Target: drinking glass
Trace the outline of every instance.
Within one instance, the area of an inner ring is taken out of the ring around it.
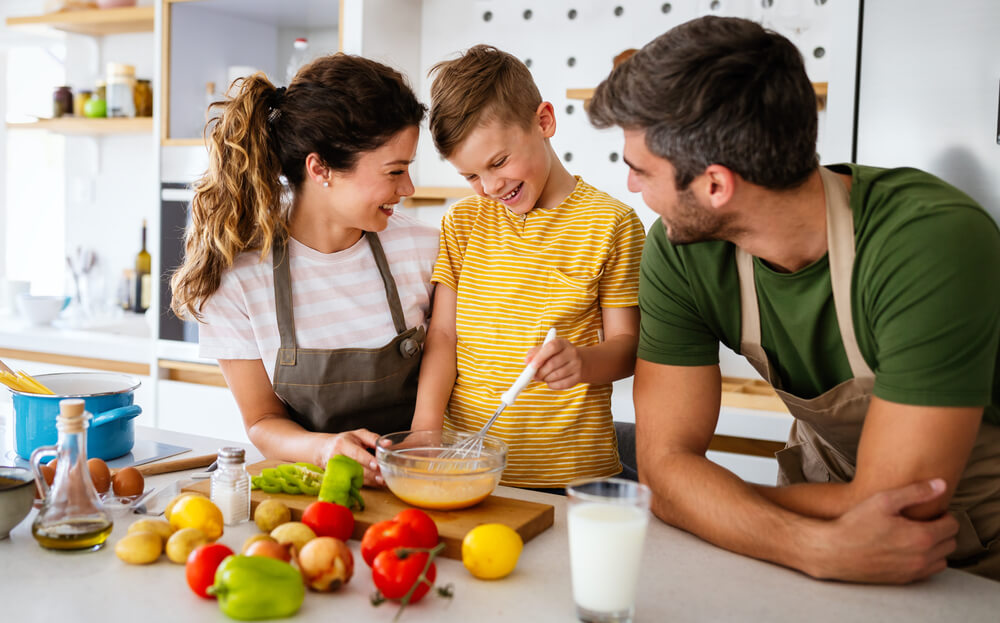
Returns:
[[[598,623],[631,622],[633,618],[638,577],[649,513],[650,491],[644,484],[622,479],[613,478],[572,482],[567,488],[569,546],[573,592],[577,615],[581,621]]]

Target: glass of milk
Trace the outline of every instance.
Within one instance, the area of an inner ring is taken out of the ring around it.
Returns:
[[[567,486],[569,548],[574,598],[578,619],[588,622],[631,622],[633,618],[638,578],[645,534],[649,516],[650,490],[643,484],[627,480],[612,478],[600,480],[578,481]]]

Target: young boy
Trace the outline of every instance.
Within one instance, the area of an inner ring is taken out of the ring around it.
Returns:
[[[437,150],[464,176],[478,195],[456,202],[442,221],[441,245],[432,280],[438,283],[419,381],[413,428],[474,432],[481,428],[500,404],[500,398],[532,358],[539,368],[534,379],[491,427],[489,435],[503,440],[510,446],[503,484],[536,488],[561,488],[574,479],[609,477],[621,472],[610,405],[612,382],[634,373],[639,317],[637,302],[639,264],[645,230],[632,209],[567,172],[549,143],[556,127],[552,103],[543,101],[526,66],[510,54],[482,45],[473,47],[460,58],[435,65],[430,126]],[[556,327],[558,338],[537,349],[549,328]]]

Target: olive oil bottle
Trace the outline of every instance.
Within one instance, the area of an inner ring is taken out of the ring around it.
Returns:
[[[58,436],[57,446],[36,447],[31,456],[32,469],[44,495],[42,506],[32,524],[32,533],[42,547],[60,550],[95,550],[101,548],[112,531],[113,522],[98,497],[89,473],[86,448],[86,431],[91,416],[84,411],[84,401],[79,399],[60,400],[60,413],[56,421]],[[58,462],[52,486],[47,486],[40,470],[41,457],[56,454]]]
[[[141,249],[137,255],[135,265],[135,289],[134,306],[133,310],[138,313],[144,313],[150,306],[152,291],[151,266],[151,257],[146,248],[146,243],[147,223],[144,218],[142,225],[142,244]]]

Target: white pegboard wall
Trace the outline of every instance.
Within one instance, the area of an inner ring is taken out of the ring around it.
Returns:
[[[621,159],[622,137],[620,129],[598,131],[589,124],[582,101],[566,99],[567,88],[593,88],[610,73],[613,57],[628,47],[639,47],[682,22],[707,14],[732,15],[750,18],[789,37],[802,51],[812,81],[827,81],[831,54],[830,40],[831,7],[836,0],[680,0],[669,2],[650,0],[423,0],[421,16],[420,75],[409,77],[423,102],[429,102],[430,82],[426,73],[435,62],[456,57],[462,50],[482,42],[510,52],[527,63],[544,98],[554,104],[558,127],[551,144],[571,172],[582,176],[589,182],[634,207],[647,228],[657,216],[644,205],[640,196],[627,191],[627,169]],[[425,128],[417,151],[416,184],[424,186],[460,186],[466,183],[447,162],[440,160]],[[444,209],[422,208],[420,217],[437,223]],[[820,113],[820,153],[822,149],[824,113]]]

